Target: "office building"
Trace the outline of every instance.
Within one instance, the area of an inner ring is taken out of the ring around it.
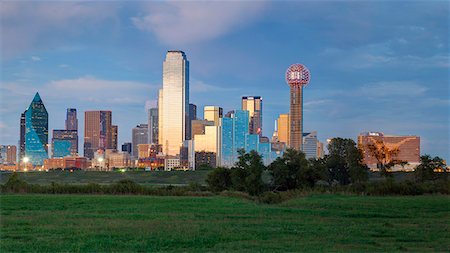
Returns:
[[[205,133],[203,134],[195,135],[194,138],[194,148],[195,152],[212,152],[216,154],[217,158],[214,160],[219,161],[220,161],[221,147],[221,130],[220,126],[217,126],[213,125],[215,126],[206,126],[205,129]]]
[[[169,156],[178,155],[184,140],[189,139],[187,128],[190,128],[189,119],[189,63],[184,52],[180,51],[167,51],[166,58],[163,63],[163,87],[160,91],[158,104],[159,108],[159,142],[162,146],[163,153]]]
[[[197,118],[197,106],[194,104],[189,104],[189,114],[191,121],[194,120],[198,119]]]
[[[242,110],[237,110],[229,116],[232,116],[229,118],[221,118],[220,122],[221,130],[221,159],[220,166],[230,167],[234,165],[237,160],[238,154],[238,149],[246,149],[246,136],[248,135],[249,121],[249,112]]]
[[[118,148],[118,126],[116,125],[112,125],[111,128],[111,139],[112,143],[111,148],[115,150],[119,149]]]
[[[140,124],[133,128],[132,131],[132,154],[133,158],[137,158],[138,156],[138,145],[141,144],[148,144],[148,125],[146,124]]]
[[[74,108],[67,108],[65,126],[66,124],[66,130],[73,130],[78,131],[78,127],[77,110]]]
[[[77,130],[53,130],[52,137],[52,157],[56,157],[77,156],[78,154],[78,137]]]
[[[191,121],[191,135],[192,133],[191,139],[194,139],[195,134],[196,135],[200,135],[205,134],[205,127],[208,126],[214,126],[214,122],[213,121],[201,120],[198,119],[196,120]]]
[[[309,83],[310,79],[310,72],[304,65],[300,64],[292,64],[287,70],[285,75],[287,83],[290,87],[290,114],[289,112],[290,120],[290,136],[289,147],[300,151],[302,150],[303,136],[303,87]]]
[[[314,131],[310,133],[303,133],[303,144],[302,146],[303,150],[302,150],[305,155],[306,158],[309,159],[311,158],[316,159],[317,157],[318,141],[317,137],[317,133],[318,132]]]
[[[242,97],[242,110],[246,110],[249,111],[249,133],[252,134],[257,134],[261,136],[262,136],[262,98],[259,96],[246,96]]]
[[[276,128],[277,134],[277,138],[279,142],[282,142],[286,144],[286,146],[289,146],[290,142],[290,133],[289,114],[280,114],[277,120]]]
[[[44,170],[55,169],[81,169],[83,170],[88,168],[91,164],[86,157],[72,157],[68,156],[70,157],[61,157],[46,159],[44,161]]]
[[[361,133],[358,137],[358,147],[362,150],[363,156],[363,161],[369,168],[373,169],[377,167],[377,160],[369,150],[368,145],[372,144],[376,146],[381,144],[385,146],[389,150],[399,150],[398,154],[397,154],[392,157],[387,156],[386,160],[396,160],[408,162],[409,164],[407,169],[411,169],[420,164],[420,136],[407,136],[385,135],[380,132],[367,132],[365,133]]]
[[[20,119],[20,130],[19,145],[19,161],[21,161],[25,155],[25,145],[26,143],[25,138],[26,128],[25,119],[26,119],[25,115],[26,111],[22,113]]]
[[[113,169],[118,168],[124,168],[128,167],[132,165],[132,160],[131,162],[130,154],[126,152],[120,152],[114,149],[112,150],[107,150],[107,152],[105,152],[105,159],[107,160],[109,168]]]
[[[324,158],[325,153],[324,150],[324,143],[323,143],[319,141],[318,140],[317,151],[317,158]]]
[[[16,146],[12,145],[0,145],[0,164],[6,164],[11,165],[16,164],[17,150]]]
[[[85,119],[84,142],[84,156],[90,159],[94,159],[95,153],[99,150],[104,150],[112,148],[112,111],[85,111]]]
[[[38,93],[36,93],[33,100],[28,108],[25,113],[25,124],[26,128],[25,137],[25,155],[29,160],[30,163],[35,166],[39,166],[43,165],[44,160],[48,158],[48,114],[46,109]]]
[[[214,122],[214,125],[218,126],[220,118],[222,118],[223,110],[223,109],[218,106],[205,106],[204,109],[204,120],[210,121]]]
[[[216,153],[212,152],[200,151],[199,152],[195,152],[195,168],[199,168],[203,166],[205,166],[211,168],[216,168],[217,166],[217,158]]]
[[[148,112],[148,143],[151,144],[156,144],[160,143],[158,141],[158,108],[150,108]]]
[[[131,156],[132,150],[132,143],[128,142],[127,142],[123,144],[122,143],[122,147],[121,151],[124,152],[129,153]]]

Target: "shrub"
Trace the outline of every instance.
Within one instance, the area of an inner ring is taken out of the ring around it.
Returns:
[[[258,196],[258,202],[268,204],[277,204],[282,202],[283,200],[279,193],[269,191],[263,193]]]

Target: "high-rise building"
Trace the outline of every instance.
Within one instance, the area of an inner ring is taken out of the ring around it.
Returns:
[[[131,155],[132,151],[132,143],[128,142],[122,144],[122,148],[121,151],[124,152],[125,152]]]
[[[84,156],[90,159],[94,159],[94,154],[99,150],[104,150],[112,148],[112,111],[85,111],[85,119],[84,142]]]
[[[377,162],[376,158],[372,155],[368,147],[369,144],[372,144],[376,146],[381,144],[385,146],[388,150],[393,150],[398,149],[399,153],[392,157],[386,156],[387,160],[391,159],[403,161],[408,162],[410,166],[414,167],[420,163],[420,136],[405,136],[385,135],[380,132],[367,132],[365,133],[361,133],[358,137],[358,147],[362,150],[363,156],[363,162],[370,168],[376,168]]]
[[[302,146],[303,150],[302,150],[305,155],[305,156],[307,159],[312,158],[316,159],[317,157],[317,153],[318,145],[317,133],[318,132],[314,131],[310,133],[303,133],[303,144]]]
[[[19,161],[21,161],[25,155],[25,147],[26,143],[25,139],[26,129],[26,116],[25,118],[26,111],[22,113],[20,119],[20,130],[19,149]]]
[[[0,145],[0,165],[2,164],[6,164],[11,165],[16,164],[17,149],[16,146],[12,145]]]
[[[277,120],[277,137],[279,142],[282,142],[286,144],[286,146],[289,146],[290,142],[290,127],[289,114],[280,114],[278,119]]]
[[[223,110],[223,109],[218,106],[205,106],[204,109],[204,119],[208,121],[213,121],[214,123],[214,125],[218,126],[219,124],[220,118],[222,118]]]
[[[158,144],[158,108],[150,108],[148,112],[148,138],[149,144]]]
[[[287,82],[290,87],[290,138],[289,147],[300,151],[302,150],[303,122],[303,87],[309,83],[310,77],[310,72],[304,65],[300,64],[292,64],[288,69],[285,76]]]
[[[249,111],[249,133],[252,134],[257,134],[261,136],[262,136],[262,98],[259,96],[246,96],[242,97],[242,110],[246,110]]]
[[[233,138],[234,140],[233,147],[235,155],[237,155],[237,151],[240,149],[245,149],[246,147],[246,137],[249,133],[249,112],[245,110],[236,110],[234,114],[233,121],[233,133],[234,131]]]
[[[148,125],[146,124],[140,124],[133,128],[132,131],[132,156],[137,159],[139,151],[138,150],[138,145],[141,144],[148,144]]]
[[[199,119],[191,121],[191,135],[192,133],[191,139],[194,139],[194,136],[197,135],[205,134],[205,127],[208,126],[214,126],[214,122],[213,121],[201,120],[197,120]]]
[[[48,158],[48,114],[46,109],[38,93],[36,93],[35,97],[26,111],[25,116],[26,133],[25,134],[25,154],[29,160],[32,165],[43,165],[44,160]]]
[[[189,115],[191,119],[192,120],[196,120],[197,118],[197,106],[194,104],[189,104]]]
[[[118,126],[116,125],[112,125],[111,128],[111,139],[112,143],[111,145],[111,149],[116,150],[118,149]]]
[[[317,158],[323,158],[325,154],[324,149],[324,143],[323,143],[319,141],[318,140],[317,149]]]
[[[216,161],[220,161],[220,157],[221,151],[220,152],[221,144],[220,146],[221,140],[220,126],[206,126],[205,129],[205,133],[203,134],[199,134],[194,136],[194,148],[195,152],[211,152],[215,153],[217,157]]]
[[[220,157],[221,159],[220,166],[230,167],[234,165],[237,160],[238,154],[238,149],[246,149],[246,137],[248,134],[249,120],[248,111],[240,110],[236,110],[234,113],[230,114],[230,118],[225,117],[220,119],[221,133],[221,153]]]
[[[77,111],[75,108],[67,108],[66,116],[66,120],[65,122],[66,126],[66,130],[73,130],[77,131],[78,130],[78,126]]]
[[[192,133],[192,121],[197,119],[197,108],[195,104],[189,104],[189,115],[187,123],[186,121],[187,127],[186,126],[187,131],[187,135],[186,139],[188,140],[192,139],[193,134]]]
[[[162,146],[162,150],[165,155],[178,155],[184,140],[189,139],[188,132],[189,124],[187,124],[189,120],[189,63],[184,52],[180,51],[167,51],[166,58],[163,64],[163,87],[160,91],[158,104],[160,108],[159,121],[159,131],[160,135],[159,142]]]
[[[78,152],[77,147],[78,149],[77,143],[78,145],[78,138],[77,131],[75,130],[53,130],[52,137],[52,157],[60,157],[73,156],[77,156]]]

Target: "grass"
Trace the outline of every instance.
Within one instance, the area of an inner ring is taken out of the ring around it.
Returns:
[[[294,199],[279,205],[263,205],[237,198],[218,197],[165,197],[141,196],[73,195],[1,195],[1,223],[0,252],[14,251],[29,252],[43,251],[50,252],[118,252],[141,251],[178,252],[261,252],[347,251],[394,252],[398,251],[433,252],[450,250],[449,215],[450,199],[445,196],[381,197],[330,195],[315,195]]]
[[[147,185],[187,185],[192,182],[204,184],[209,170],[199,170],[195,171],[153,171],[147,172],[143,171],[115,172],[87,171],[73,171],[75,172],[63,171],[37,172],[18,172],[20,178],[30,184],[50,184],[54,182],[62,184],[85,184],[89,183],[108,184],[114,183],[124,179],[129,179],[137,183]],[[10,176],[11,172],[2,172],[0,175],[0,184],[5,184]]]

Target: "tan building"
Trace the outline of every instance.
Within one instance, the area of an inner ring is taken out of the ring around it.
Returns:
[[[6,148],[6,163],[11,164],[16,164],[17,150],[16,146],[12,145],[7,145]]]
[[[128,167],[132,165],[132,160],[131,162],[130,154],[126,152],[119,152],[115,150],[112,152],[106,152],[105,155],[106,160],[107,158],[109,168],[124,168]]]
[[[259,96],[246,96],[242,97],[242,110],[246,110],[249,111],[249,133],[252,134],[257,134],[261,136],[262,134],[262,98]]]
[[[111,126],[112,118],[112,111],[85,111],[85,119],[84,142],[84,156],[90,159],[94,159],[94,154],[98,149],[104,150],[112,148],[112,124]]]
[[[393,159],[408,162],[409,165],[405,166],[405,168],[394,168],[394,170],[404,169],[409,170],[420,164],[420,136],[403,136],[385,135],[379,132],[369,132],[367,133],[363,133],[358,136],[358,147],[362,150],[363,154],[363,160],[365,164],[371,168],[376,168],[377,162],[376,158],[371,154],[368,148],[368,144],[377,144],[377,141],[381,141],[389,150],[399,149],[399,153],[393,157],[387,159]]]
[[[290,143],[290,129],[289,118],[289,114],[280,114],[278,119],[277,120],[277,133],[278,141],[286,143],[286,146],[289,147]]]
[[[317,158],[323,158],[324,156],[324,144],[322,142],[318,141],[317,144]]]
[[[222,129],[218,126],[206,126],[205,129],[205,134],[201,135],[195,135],[194,138],[194,151],[197,152],[212,152],[216,154],[216,161],[220,161],[220,155],[221,151],[220,147],[221,143],[221,134],[220,129]]]
[[[211,121],[213,121],[215,126],[218,126],[219,124],[220,118],[222,118],[223,109],[218,106],[205,106],[204,109],[204,120]]]
[[[214,126],[214,122],[213,121],[201,120],[192,120],[191,122],[192,128],[191,126],[192,132],[191,140],[192,138],[193,140],[195,135],[200,135],[205,134],[205,127],[208,126]]]
[[[60,157],[56,158],[44,159],[44,170],[55,169],[62,168],[60,169],[73,168],[86,169],[90,166],[90,162],[84,157]]]

